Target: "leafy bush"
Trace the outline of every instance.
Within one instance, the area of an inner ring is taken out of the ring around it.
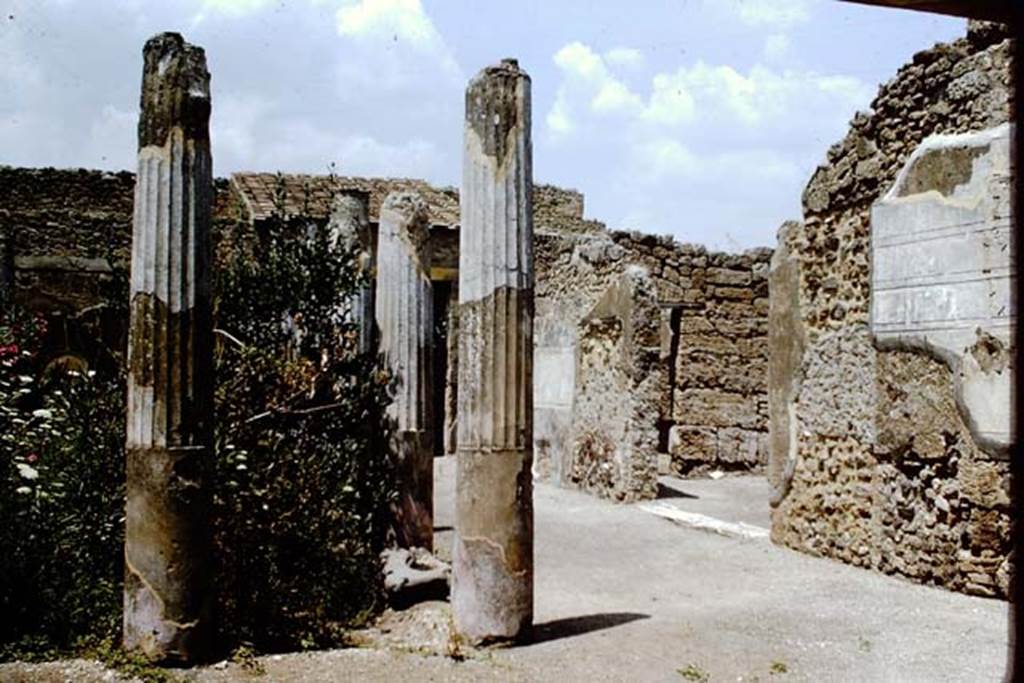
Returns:
[[[374,353],[360,354],[348,303],[363,279],[353,254],[332,243],[326,230],[279,214],[256,231],[240,222],[225,235],[232,246],[219,250],[215,304],[217,323],[213,532],[220,625],[225,647],[245,642],[263,651],[335,644],[343,627],[359,622],[381,605],[379,553],[383,546],[393,482],[386,455],[388,378]],[[123,573],[125,384],[121,354],[108,351],[93,371],[59,365],[44,373],[42,347],[47,320],[15,307],[0,294],[0,610],[0,660],[113,641],[119,638]],[[111,284],[110,305],[127,316],[127,280],[119,271]]]
[[[381,553],[393,483],[386,456],[388,379],[374,354],[359,354],[357,325],[351,317],[351,296],[363,280],[355,254],[332,242],[327,230],[279,214],[254,233],[241,224],[233,240],[246,248],[232,249],[221,267],[216,317],[218,321],[217,430],[218,467],[215,485],[215,540],[222,584],[220,610],[223,626],[236,642],[249,642],[263,650],[327,645],[337,640],[338,623],[359,620],[379,605]]]

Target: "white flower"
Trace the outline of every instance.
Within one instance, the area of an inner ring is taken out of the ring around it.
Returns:
[[[24,463],[16,463],[20,474],[24,478],[28,480],[33,480],[37,479],[39,474],[36,469]]]
[[[24,375],[20,375],[17,379],[23,383],[31,383],[35,380],[30,376]]]
[[[16,493],[24,495],[30,494],[33,490],[27,486],[21,486],[16,489]]]
[[[38,409],[33,411],[33,416],[38,418],[49,419],[53,418],[53,411],[50,409]]]

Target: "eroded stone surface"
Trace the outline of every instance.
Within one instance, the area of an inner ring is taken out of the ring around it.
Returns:
[[[796,388],[790,434],[796,436],[796,460],[790,487],[772,515],[773,539],[790,547],[969,593],[1006,597],[1009,577],[1008,490],[1009,468],[964,420],[961,372],[952,368],[943,344],[963,356],[960,366],[985,376],[1008,371],[1007,340],[995,329],[978,335],[973,319],[997,320],[1010,312],[988,305],[1005,287],[1005,266],[999,271],[1003,238],[996,225],[1005,219],[1006,195],[999,182],[979,182],[993,167],[985,152],[954,145],[932,157],[914,150],[931,135],[961,133],[995,127],[1010,120],[1011,44],[999,29],[970,27],[966,38],[921,52],[881,89],[869,112],[856,115],[846,138],[834,145],[804,191],[804,220],[786,244],[799,263],[799,315],[806,342],[799,367],[787,366],[785,381]],[[892,187],[876,218],[908,212],[880,232],[872,222],[872,206]],[[953,321],[960,329],[940,340]]]
[[[467,87],[460,246],[459,305],[458,444],[452,602],[455,628],[462,637],[477,643],[515,639],[524,636],[531,625],[533,610],[532,404],[533,394],[533,233],[531,199],[530,79],[512,59],[481,71]]]
[[[352,296],[348,306],[348,314],[358,327],[360,352],[365,353],[370,351],[373,343],[375,307],[373,282],[368,276],[373,267],[373,258],[368,219],[368,193],[352,190],[343,190],[333,199],[328,226],[332,241],[335,246],[355,255],[361,274],[368,279]]]
[[[769,334],[770,354],[768,366],[768,394],[770,425],[770,451],[767,471],[769,482],[773,489],[772,504],[776,506],[788,490],[797,457],[796,449],[798,442],[795,399],[799,392],[800,374],[805,340],[800,313],[799,288],[799,262],[791,252],[790,242],[797,236],[800,225],[788,222],[779,231],[777,248],[772,257],[769,275],[770,296],[769,319]]]
[[[152,659],[194,661],[210,645],[211,609],[207,471],[212,439],[212,325],[209,275],[212,178],[207,124],[210,111],[209,78],[202,50],[169,33],[156,36],[145,45],[132,247],[131,302],[128,361],[124,644]]]
[[[393,505],[396,540],[401,547],[433,548],[432,500],[433,496],[432,372],[433,316],[432,288],[429,277],[431,260],[427,206],[421,197],[414,193],[391,193],[382,205],[378,236],[376,315],[380,336],[380,348],[396,380],[396,392],[388,411],[395,428],[392,446],[399,483],[398,501]]]
[[[657,305],[655,285],[643,267],[631,266],[610,288],[580,324],[577,347],[575,390],[572,402],[573,418],[573,439],[572,460],[567,472],[569,483],[603,496],[626,502],[654,498],[657,493],[658,406],[666,387],[666,366],[661,359],[661,314]]]

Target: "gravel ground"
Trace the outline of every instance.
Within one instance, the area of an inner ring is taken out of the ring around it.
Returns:
[[[410,613],[389,615],[366,648],[262,657],[263,681],[687,681],[706,676],[712,681],[995,681],[1001,678],[1006,657],[1007,603],[951,593],[775,547],[766,541],[735,539],[684,528],[632,506],[616,505],[575,492],[542,485],[536,487],[536,635],[532,645],[464,654],[463,662],[431,653],[446,649],[447,604],[429,603]],[[737,520],[765,523],[753,501],[763,483],[726,478],[715,482],[665,482],[696,498],[665,499],[707,515],[728,508],[729,495],[736,495]],[[39,665],[0,665],[0,681],[108,681],[113,676],[97,665],[79,661]],[[439,555],[450,541],[453,466],[446,458],[438,463],[436,494]],[[177,672],[183,680],[210,682],[253,680],[253,674],[232,663]]]

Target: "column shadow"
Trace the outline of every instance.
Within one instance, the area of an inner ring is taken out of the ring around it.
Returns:
[[[657,499],[677,498],[692,499],[699,499],[699,496],[688,493],[676,487],[659,482],[657,486]]]
[[[618,626],[635,621],[650,618],[648,614],[626,612],[602,613],[558,619],[534,625],[530,640],[522,645],[526,646],[581,635]]]

